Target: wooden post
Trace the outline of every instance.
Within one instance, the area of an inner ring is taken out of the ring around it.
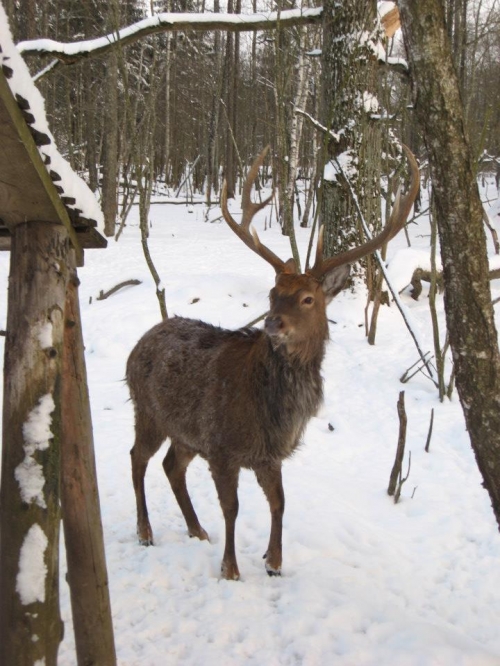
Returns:
[[[7,330],[5,347],[2,469],[0,496],[0,659],[1,666],[32,666],[37,663],[47,666],[56,666],[58,647],[64,633],[59,608],[59,459],[61,432],[61,378],[65,299],[68,276],[67,262],[69,247],[68,233],[65,226],[38,221],[21,223],[13,228],[8,298]]]
[[[115,666],[116,660],[109,593],[97,483],[91,418],[78,294],[78,280],[76,269],[71,268],[67,291],[63,355],[62,399],[64,407],[62,419],[61,474],[61,497],[68,572],[78,665]]]

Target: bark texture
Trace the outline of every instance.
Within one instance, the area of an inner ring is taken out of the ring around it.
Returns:
[[[59,533],[60,515],[59,468],[61,429],[61,372],[63,333],[63,318],[68,271],[67,260],[69,245],[68,235],[64,226],[40,222],[28,223],[14,227],[12,242],[4,371],[3,439],[0,530],[0,664],[22,666],[43,663],[47,666],[56,666],[58,646],[62,638],[63,628],[59,611]]]
[[[101,517],[100,513],[91,418],[78,294],[78,281],[76,270],[71,269],[67,292],[64,325],[62,396],[64,407],[62,419],[61,474],[61,499],[67,563],[78,666],[93,664],[101,666],[116,666],[116,661]]]
[[[369,96],[376,91],[376,66],[372,56],[367,38],[373,32],[375,25],[376,3],[357,0],[350,3],[341,3],[325,0],[323,10],[322,89],[322,123],[338,136],[338,140],[326,139],[325,162],[331,161],[329,169],[330,175],[323,179],[321,198],[321,224],[325,226],[325,256],[332,256],[360,244],[359,220],[349,185],[357,195],[361,208],[371,230],[376,231],[380,228],[380,187],[379,183],[380,163],[380,128],[374,126],[370,119],[370,99],[375,105],[375,98]],[[365,272],[358,266],[354,267],[352,275],[360,275]],[[333,177],[332,168],[337,171]]]
[[[446,28],[442,3],[437,0],[400,0],[399,5],[404,36],[410,62],[417,116],[423,130],[428,151],[441,245],[447,322],[456,373],[456,383],[473,449],[499,525],[500,519],[500,357],[491,299],[482,206],[476,181],[474,165],[464,122],[463,107]]]

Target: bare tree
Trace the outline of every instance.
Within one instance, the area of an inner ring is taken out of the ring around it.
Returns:
[[[498,397],[500,393],[500,355],[490,291],[482,206],[477,186],[475,164],[466,131],[458,81],[453,62],[442,3],[437,0],[400,0],[399,5],[414,85],[416,113],[423,131],[428,151],[440,238],[445,290],[445,309],[456,377],[456,384],[475,456],[489,494],[497,521],[500,526],[500,412],[498,408]]]

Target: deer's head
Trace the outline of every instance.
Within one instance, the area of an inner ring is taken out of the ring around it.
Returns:
[[[265,148],[255,160],[244,183],[242,195],[242,221],[238,224],[228,212],[226,183],[222,186],[221,205],[224,218],[236,235],[252,250],[272,265],[276,273],[276,282],[269,295],[270,309],[265,321],[264,330],[270,337],[275,347],[285,345],[289,353],[309,356],[308,351],[317,344],[322,344],[328,336],[326,306],[344,287],[350,272],[350,264],[382,247],[402,229],[418,192],[419,184],[419,171],[415,158],[409,149],[402,145],[411,166],[411,182],[408,193],[402,196],[399,188],[391,215],[382,232],[362,245],[327,259],[323,259],[323,227],[320,229],[314,266],[299,274],[294,259],[284,262],[271,250],[261,242],[256,232],[250,225],[254,215],[271,201],[273,194],[260,204],[252,202],[250,196],[252,185],[270,147]]]

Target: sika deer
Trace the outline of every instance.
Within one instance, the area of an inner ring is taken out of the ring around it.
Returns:
[[[271,514],[271,531],[266,556],[266,568],[269,575],[280,575],[282,561],[282,521],[284,501],[281,473],[282,461],[293,453],[299,444],[307,424],[322,402],[321,366],[329,334],[325,307],[343,287],[349,274],[349,264],[374,251],[395,235],[403,227],[418,190],[419,172],[413,155],[404,148],[411,165],[412,181],[408,195],[397,198],[389,222],[378,236],[361,246],[326,260],[322,259],[322,236],[320,232],[314,267],[299,275],[293,260],[283,261],[261,242],[250,224],[253,216],[271,200],[258,204],[250,202],[250,190],[268,149],[256,159],[248,175],[243,191],[243,220],[237,224],[228,211],[225,187],[222,196],[222,210],[226,222],[248,247],[272,265],[276,272],[276,283],[270,292],[270,310],[263,329],[225,330],[199,321],[181,318],[168,319],[154,327],[141,338],[127,360],[127,379],[135,408],[136,438],[131,452],[133,481],[137,504],[138,535],[141,544],[149,545],[154,542],[146,505],[144,478],[149,459],[156,453],[167,437],[172,441],[162,464],[187,525],[189,536],[208,539],[207,532],[201,527],[186,488],[186,468],[197,454],[208,460],[225,520],[226,541],[221,570],[224,578],[237,580],[240,576],[236,559],[234,538],[238,504],[237,488],[240,467],[252,469],[269,502]]]

